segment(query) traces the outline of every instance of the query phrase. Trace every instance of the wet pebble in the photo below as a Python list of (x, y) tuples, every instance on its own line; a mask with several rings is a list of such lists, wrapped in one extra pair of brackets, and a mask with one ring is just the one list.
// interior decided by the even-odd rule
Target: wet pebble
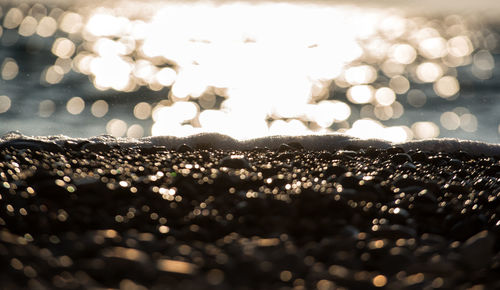
[(182, 153), (190, 152), (193, 151), (193, 148), (190, 146), (186, 144), (182, 144), (177, 148), (177, 152)]
[(83, 145), (87, 144), (90, 142), (85, 140), (83, 141), (78, 141), (70, 140), (66, 140), (63, 144), (65, 149), (66, 147), (67, 149), (76, 151), (81, 149)]
[(284, 143), (279, 146), (277, 151), (280, 152), (294, 151), (297, 149), (293, 147), (288, 144), (287, 144)]
[(347, 172), (347, 168), (344, 167), (339, 165), (334, 165), (332, 164), (328, 166), (325, 172), (326, 174), (330, 176), (333, 175), (340, 176)]
[(405, 163), (401, 165), (401, 169), (410, 170), (414, 170), (418, 167), (414, 166), (416, 165), (410, 162), (405, 162)]
[(373, 232), (373, 235), (379, 238), (384, 238), (395, 239), (400, 238), (407, 239), (416, 237), (417, 233), (415, 229), (405, 226), (397, 224), (392, 224), (394, 225), (380, 225), (374, 228), (372, 234)]
[(302, 144), (298, 142), (291, 142), (286, 144), (290, 146), (290, 147), (300, 151), (300, 150), (304, 150), (304, 148)]
[(403, 148), (395, 146), (396, 147), (393, 147), (386, 149), (386, 152), (390, 154), (400, 154), (405, 152)]
[(14, 139), (0, 144), (0, 150), (5, 148), (5, 149), (9, 148), (20, 149), (29, 149), (33, 151), (40, 151), (59, 152), (63, 152), (63, 149), (58, 145), (54, 143), (50, 142), (45, 142), (36, 140), (22, 139)]
[(247, 169), (251, 169), (251, 166), (249, 162), (244, 156), (240, 155), (231, 155), (225, 157), (221, 159), (219, 163), (221, 167), (226, 167), (236, 169), (243, 169), (241, 168)]
[(358, 186), (361, 179), (360, 177), (355, 175), (351, 172), (346, 172), (338, 178), (338, 182), (344, 187), (349, 188), (354, 188)]
[(449, 160), (449, 166), (453, 169), (459, 169), (463, 166), (463, 162), (462, 161), (458, 159), (453, 158)]
[(469, 267), (474, 270), (480, 269), (486, 267), (490, 263), (492, 256), (494, 248), (495, 243), (499, 243), (492, 234), (485, 230), (480, 232), (466, 240), (464, 244), (461, 246), (460, 251), (462, 255), (463, 262)]
[(411, 157), (411, 156), (405, 153), (397, 153), (391, 157), (391, 161), (395, 163), (396, 164), (402, 164), (406, 162), (411, 162), (413, 161)]
[(91, 152), (97, 153), (101, 153), (110, 151), (112, 148), (113, 147), (109, 145), (101, 142), (90, 142), (85, 144), (81, 147), (82, 149), (83, 150), (87, 150)]

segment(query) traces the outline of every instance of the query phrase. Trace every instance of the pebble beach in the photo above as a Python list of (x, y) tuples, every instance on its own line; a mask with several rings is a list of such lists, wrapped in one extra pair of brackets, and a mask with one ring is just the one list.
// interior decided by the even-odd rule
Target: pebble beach
[(346, 146), (337, 150), (309, 150), (299, 142), (290, 142), (270, 147), (262, 146), (242, 150), (217, 148), (208, 144), (182, 144), (173, 149), (166, 146), (122, 146), (82, 139), (57, 142), (11, 137), (0, 145), (0, 289), (381, 289), (500, 289), (500, 156), (463, 151), (432, 151), (391, 146), (386, 148)]

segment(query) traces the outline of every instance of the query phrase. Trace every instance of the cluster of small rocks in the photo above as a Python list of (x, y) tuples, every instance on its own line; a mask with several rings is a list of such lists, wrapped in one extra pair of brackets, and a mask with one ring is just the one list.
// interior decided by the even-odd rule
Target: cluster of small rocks
[(196, 148), (184, 145), (173, 151), (164, 147), (122, 148), (101, 143), (67, 141), (63, 146), (34, 140), (11, 140), (0, 144), (0, 289), (93, 289), (108, 288), (131, 289), (391, 289), (500, 289), (500, 158), (490, 156), (473, 156), (466, 152), (445, 153), (441, 152), (405, 151), (401, 148), (328, 151), (307, 151), (298, 143), (284, 144), (277, 148), (258, 148), (242, 151), (216, 150), (207, 145)]

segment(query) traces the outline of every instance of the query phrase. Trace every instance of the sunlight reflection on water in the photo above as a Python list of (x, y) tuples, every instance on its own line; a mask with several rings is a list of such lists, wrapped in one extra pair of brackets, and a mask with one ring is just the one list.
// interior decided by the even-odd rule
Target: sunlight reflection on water
[[(222, 4), (157, 2), (140, 12), (138, 4), (115, 1), (109, 6), (83, 5), (74, 7), (66, 11), (56, 8), (49, 10), (40, 4), (12, 7), (4, 12), (3, 27), (10, 30), (15, 29), (23, 36), (55, 37), (50, 50), (58, 59), (42, 73), (41, 83), (58, 85), (71, 70), (88, 75), (96, 89), (134, 92), (142, 85), (156, 92), (169, 87), (164, 101), (157, 103), (138, 102), (132, 109), (134, 117), (139, 120), (153, 119), (151, 129), (135, 124), (129, 127), (125, 121), (114, 118), (107, 122), (106, 130), (111, 135), (138, 137), (144, 135), (189, 135), (197, 132), (216, 131), (241, 139), (278, 134), (315, 134), (342, 132), (361, 138), (380, 138), (397, 142), (418, 138), (439, 137), (439, 125), (446, 130), (476, 131), (478, 126), (476, 115), (462, 111), (441, 113), (440, 124), (424, 120), (415, 120), (409, 124), (394, 125), (408, 107), (421, 108), (434, 96), (452, 100), (458, 97), (460, 90), (456, 67), (472, 64), (472, 74), (479, 79), (489, 79), (495, 66), (490, 50), (496, 45), (495, 35), (469, 29), (470, 23), (455, 14), (440, 20), (430, 20), (420, 17), (407, 17), (399, 10), (281, 3), (226, 3)], [(15, 59), (4, 58), (0, 73), (4, 80), (13, 80), (20, 70)], [(95, 118), (101, 118), (108, 113), (108, 103), (103, 99), (87, 104)], [(76, 116), (84, 110), (86, 100), (76, 96), (67, 101), (66, 110)], [(55, 110), (49, 100), (43, 100), (38, 108), (40, 117), (50, 117)], [(429, 83), (433, 95), (412, 86)], [(7, 111), (11, 101), (8, 96), (2, 96), (5, 101), (0, 110)]]

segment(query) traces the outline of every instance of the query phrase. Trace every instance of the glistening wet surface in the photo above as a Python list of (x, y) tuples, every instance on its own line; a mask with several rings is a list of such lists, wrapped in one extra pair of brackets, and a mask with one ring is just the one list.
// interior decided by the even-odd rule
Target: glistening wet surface
[(35, 140), (14, 139), (0, 145), (0, 258), (2, 287), (6, 289), (76, 289), (80, 288), (167, 289), (367, 289), (375, 288), (494, 289), (499, 287), (500, 263), (500, 220), (498, 214), (500, 195), (500, 162), (498, 156), (475, 156), (463, 151), (453, 153), (411, 150), (406, 152), (400, 147), (329, 151), (308, 151), (299, 143), (282, 144), (276, 148), (256, 148), (252, 150), (223, 150), (182, 145), (174, 151), (161, 146), (128, 148), (86, 141), (68, 141), (62, 146)]
[(361, 138), (377, 137), (395, 142), (436, 137), (450, 137), (495, 142), (499, 142), (498, 93), (498, 25), (493, 20), (474, 13), (437, 13), (347, 5), (321, 4), (262, 2), (255, 4), (228, 1), (215, 3), (158, 1), (108, 1), (104, 3), (77, 1), (67, 2), (34, 2), (1, 4), (1, 45), (0, 133), (17, 130), (30, 135), (48, 135), (63, 134), (75, 137), (88, 137), (106, 133), (116, 136), (137, 137), (155, 135), (183, 136), (206, 131), (226, 134), (242, 139), (278, 134), (298, 134), (343, 132)]

